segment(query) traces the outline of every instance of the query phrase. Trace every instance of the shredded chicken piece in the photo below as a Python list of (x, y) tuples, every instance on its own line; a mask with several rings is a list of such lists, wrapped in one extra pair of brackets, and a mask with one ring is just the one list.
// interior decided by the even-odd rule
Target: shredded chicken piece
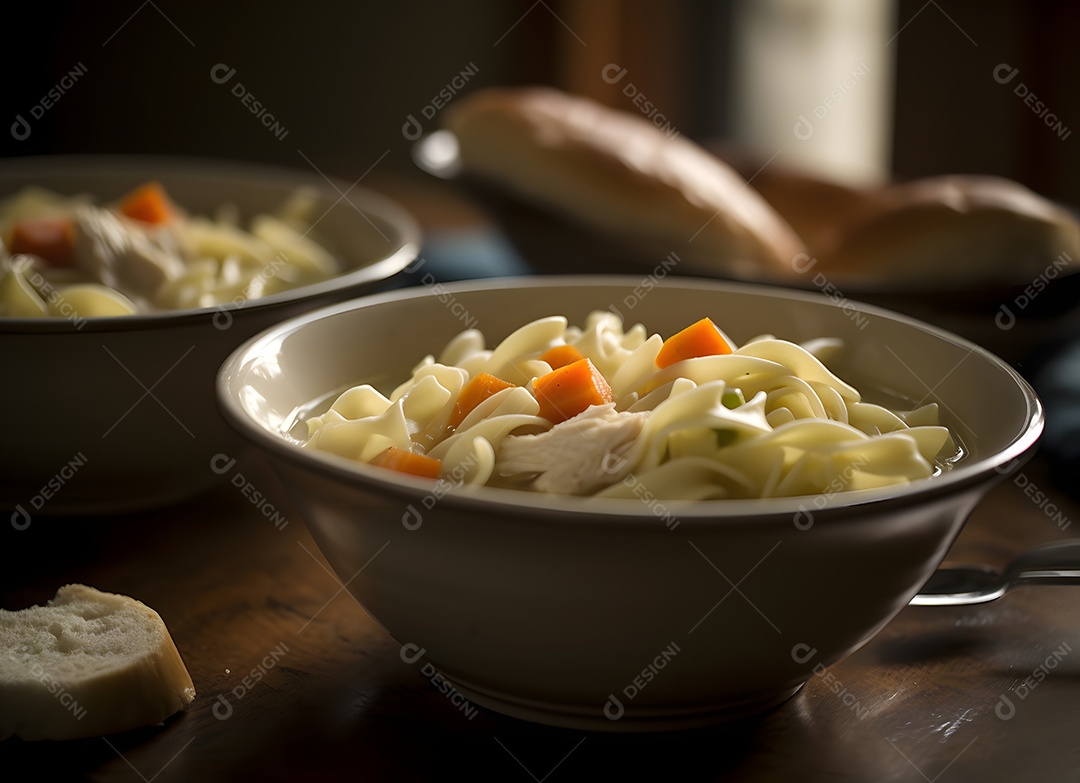
[(76, 227), (76, 256), (80, 267), (89, 272), (106, 286), (131, 292), (140, 297), (151, 298), (166, 281), (177, 279), (184, 273), (185, 266), (175, 249), (166, 249), (162, 244), (175, 244), (175, 238), (167, 232), (159, 231), (153, 236), (122, 223), (118, 217), (108, 210), (86, 205), (75, 208), (74, 216)]
[(563, 494), (588, 495), (623, 479), (631, 467), (625, 456), (641, 432), (647, 412), (630, 413), (616, 410), (613, 403), (592, 407), (542, 433), (506, 437), (499, 446), (497, 466), (503, 476), (536, 475), (528, 487), (537, 491)]

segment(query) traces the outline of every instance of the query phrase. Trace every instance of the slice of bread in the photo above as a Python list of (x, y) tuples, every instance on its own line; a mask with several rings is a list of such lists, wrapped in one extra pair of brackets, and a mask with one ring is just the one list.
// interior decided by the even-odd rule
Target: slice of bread
[(61, 587), (49, 604), (16, 611), (0, 610), (0, 740), (15, 735), (25, 740), (82, 738), (113, 733), (158, 723), (190, 703), (196, 696), (192, 680), (163, 621), (154, 610), (135, 599), (76, 584)]

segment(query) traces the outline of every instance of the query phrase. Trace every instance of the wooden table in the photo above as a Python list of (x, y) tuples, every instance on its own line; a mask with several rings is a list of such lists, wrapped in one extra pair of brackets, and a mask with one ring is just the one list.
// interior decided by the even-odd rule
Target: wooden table
[[(44, 602), (65, 582), (79, 582), (137, 597), (158, 610), (168, 624), (199, 692), (190, 709), (159, 726), (115, 736), (62, 743), (0, 742), (2, 779), (183, 780), (439, 780), (454, 775), (478, 780), (539, 781), (619, 779), (950, 781), (1080, 780), (1080, 589), (1065, 587), (1025, 588), (987, 605), (964, 608), (908, 607), (867, 646), (809, 681), (795, 697), (766, 715), (706, 730), (654, 735), (594, 734), (533, 725), (479, 709), (462, 710), (448, 699), (352, 599), (326, 563), (273, 475), (255, 454), (245, 454), (235, 466), (281, 513), (276, 525), (231, 482), (172, 509), (120, 518), (45, 522), (1, 539), (0, 599), (6, 609)], [(951, 558), (999, 565), (1021, 549), (1071, 535), (1080, 507), (1051, 485), (1039, 457), (998, 486), (975, 512), (952, 550)]]

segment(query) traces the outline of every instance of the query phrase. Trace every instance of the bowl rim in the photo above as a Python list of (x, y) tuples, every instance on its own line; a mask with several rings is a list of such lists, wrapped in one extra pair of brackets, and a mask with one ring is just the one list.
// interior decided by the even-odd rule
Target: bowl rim
[(313, 188), (330, 199), (337, 190), (338, 203), (343, 200), (366, 213), (374, 215), (395, 231), (399, 240), (387, 253), (343, 274), (251, 301), (233, 302), (198, 308), (80, 319), (78, 324), (67, 318), (0, 317), (0, 333), (38, 334), (46, 333), (139, 331), (148, 327), (185, 325), (224, 313), (233, 318), (238, 311), (263, 311), (388, 279), (414, 262), (420, 254), (422, 234), (418, 221), (396, 201), (364, 186), (318, 172), (280, 165), (201, 156), (117, 154), (54, 154), (0, 159), (0, 186), (7, 178), (39, 176), (120, 176), (137, 174), (181, 177), (194, 180), (205, 178), (228, 182)]
[[(635, 275), (529, 276), (468, 280), (442, 284), (437, 295), (426, 286), (404, 288), (323, 307), (276, 324), (238, 346), (220, 366), (215, 384), (215, 395), (226, 422), (248, 442), (307, 471), (355, 484), (358, 488), (398, 497), (405, 509), (432, 497), (440, 504), (471, 511), (512, 511), (515, 516), (543, 516), (546, 521), (580, 524), (584, 517), (597, 523), (630, 517), (643, 522), (663, 518), (639, 498), (619, 499), (547, 494), (495, 487), (455, 487), (439, 493), (437, 483), (365, 465), (334, 454), (301, 447), (253, 421), (240, 401), (243, 368), (249, 361), (307, 324), (359, 309), (397, 301), (492, 289), (624, 286), (636, 286), (641, 280)], [(991, 352), (966, 339), (911, 317), (870, 304), (848, 301), (843, 306), (896, 321), (975, 353), (1004, 373), (1016, 384), (1026, 402), (1025, 425), (1006, 448), (959, 465), (937, 476), (896, 487), (766, 499), (721, 499), (698, 501), (658, 500), (659, 504), (680, 523), (701, 524), (712, 522), (759, 524), (764, 520), (789, 520), (800, 513), (832, 519), (858, 519), (884, 505), (898, 509), (909, 505), (922, 504), (945, 495), (957, 495), (977, 485), (992, 483), (1014, 472), (1032, 455), (1046, 423), (1043, 406), (1033, 388), (1014, 368)], [(718, 291), (756, 293), (780, 299), (809, 302), (826, 307), (841, 307), (818, 294), (758, 284), (687, 277), (656, 282), (658, 287), (705, 287)], [(820, 506), (812, 500), (825, 497)]]

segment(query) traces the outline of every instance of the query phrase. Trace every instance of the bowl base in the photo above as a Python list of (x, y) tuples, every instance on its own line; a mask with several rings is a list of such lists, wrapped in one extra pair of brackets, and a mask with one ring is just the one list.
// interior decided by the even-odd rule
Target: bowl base
[(589, 709), (573, 704), (522, 698), (474, 686), (463, 680), (440, 672), (448, 683), (468, 701), (507, 716), (546, 725), (577, 730), (611, 732), (662, 732), (698, 729), (752, 717), (768, 711), (787, 701), (803, 687), (804, 682), (780, 691), (771, 691), (749, 697), (703, 705), (698, 704), (663, 708), (635, 708), (610, 699), (606, 704)]

